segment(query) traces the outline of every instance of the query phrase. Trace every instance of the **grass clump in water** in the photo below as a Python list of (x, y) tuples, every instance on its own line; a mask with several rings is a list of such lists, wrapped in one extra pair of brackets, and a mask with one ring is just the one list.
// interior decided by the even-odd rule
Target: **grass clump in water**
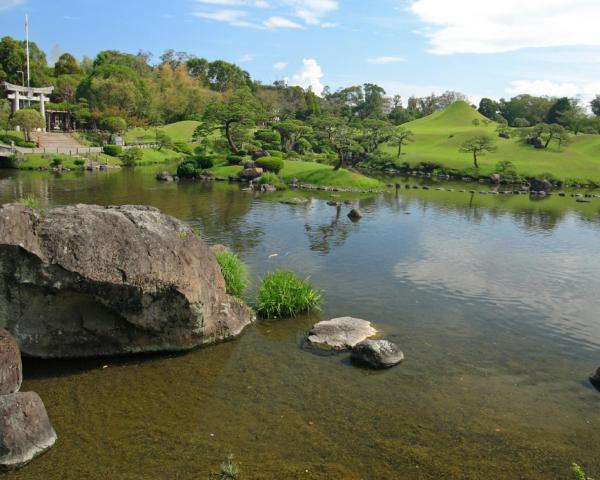
[(578, 464), (573, 463), (572, 466), (572, 470), (577, 480), (594, 480), (593, 478), (588, 476)]
[(209, 479), (222, 480), (238, 480), (241, 478), (239, 468), (235, 462), (233, 454), (230, 454), (227, 458), (221, 465), (219, 473), (209, 475)]
[(302, 281), (292, 272), (284, 271), (272, 272), (264, 278), (259, 290), (256, 308), (258, 312), (261, 316), (271, 318), (292, 317), (301, 313), (305, 313), (319, 308), (321, 301), (321, 294), (311, 286), (307, 280)]
[(268, 184), (274, 186), (278, 190), (285, 190), (287, 187), (285, 183), (281, 179), (278, 175), (272, 172), (264, 172), (258, 180), (259, 185)]
[(41, 211), (41, 204), (38, 198), (37, 198), (33, 195), (28, 195), (25, 197), (21, 197), (23, 198), (18, 199), (16, 203), (23, 205), (32, 209), (33, 210), (37, 211)]
[(216, 254), (216, 259), (221, 269), (226, 285), (227, 293), (240, 298), (249, 284), (249, 279), (248, 268), (238, 256), (238, 255), (228, 250), (224, 250)]

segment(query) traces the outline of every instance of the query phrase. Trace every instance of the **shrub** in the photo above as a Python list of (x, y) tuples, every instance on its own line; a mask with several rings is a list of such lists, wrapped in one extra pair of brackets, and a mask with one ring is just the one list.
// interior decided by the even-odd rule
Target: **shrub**
[(117, 157), (121, 155), (123, 148), (118, 145), (108, 144), (103, 147), (103, 153), (110, 156), (115, 157)]
[(109, 116), (101, 119), (99, 123), (101, 128), (111, 133), (121, 133), (127, 129), (127, 125), (126, 120), (122, 118), (117, 116)]
[(284, 271), (272, 272), (264, 278), (260, 286), (256, 308), (259, 314), (265, 317), (273, 318), (290, 317), (319, 308), (321, 297), (320, 293), (314, 289), (307, 280), (302, 281), (292, 272)]
[(194, 161), (189, 160), (178, 165), (177, 170), (177, 176), (184, 178), (190, 178), (196, 176), (196, 165)]
[(227, 155), (226, 159), (228, 164), (231, 165), (238, 165), (242, 163), (243, 159), (243, 157), (239, 155), (231, 154), (229, 155)]
[(137, 163), (143, 159), (143, 151), (139, 148), (130, 148), (123, 151), (119, 157), (124, 165), (133, 167)]
[(173, 148), (176, 152), (181, 153), (185, 155), (191, 156), (194, 152), (191, 146), (185, 142), (176, 142), (173, 144)]
[(286, 159), (296, 161), (300, 159), (300, 155), (299, 153), (295, 151), (292, 151), (286, 154)]
[(295, 149), (300, 153), (305, 153), (311, 150), (312, 150), (312, 146), (310, 142), (306, 139), (305, 138), (301, 138), (296, 142)]
[(257, 181), (259, 185), (268, 184), (274, 186), (278, 190), (283, 190), (288, 189), (286, 185), (275, 173), (271, 172), (264, 172), (258, 179)]
[(60, 157), (56, 157), (51, 160), (50, 165), (52, 167), (58, 167), (62, 165), (63, 161)]
[(248, 268), (235, 253), (226, 250), (216, 254), (216, 259), (221, 269), (226, 285), (227, 293), (240, 298), (243, 294), (249, 283)]
[(272, 157), (281, 158), (283, 158), (283, 153), (279, 150), (266, 150)]
[(81, 159), (77, 159), (73, 161), (74, 165), (79, 166), (79, 167), (85, 165), (85, 160)]
[(257, 167), (262, 168), (267, 171), (277, 173), (283, 168), (284, 164), (282, 158), (266, 157), (258, 158), (255, 163)]
[(195, 156), (193, 159), (197, 168), (204, 170), (212, 168), (214, 164), (214, 162), (212, 158), (208, 156), (204, 155), (198, 155), (200, 156)]
[(169, 135), (165, 132), (162, 130), (157, 130), (155, 135), (156, 141), (158, 145), (158, 149), (160, 150), (163, 148), (171, 148), (174, 146), (173, 141)]
[(261, 130), (257, 130), (254, 135), (255, 139), (259, 141), (262, 147), (267, 149), (272, 148), (272, 149), (279, 148), (281, 141), (281, 136), (279, 132), (274, 130), (265, 129)]

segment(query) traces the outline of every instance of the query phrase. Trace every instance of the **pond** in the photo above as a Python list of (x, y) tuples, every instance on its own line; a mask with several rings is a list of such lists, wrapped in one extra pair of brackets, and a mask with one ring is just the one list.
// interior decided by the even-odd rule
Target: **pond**
[[(0, 204), (33, 193), (47, 206), (77, 203), (151, 204), (198, 227), (207, 243), (226, 243), (249, 264), (255, 285), (247, 295), (251, 302), (260, 276), (275, 269), (291, 269), (323, 291), (325, 302), (320, 313), (289, 320), (257, 322), (234, 341), (184, 354), (60, 361), (26, 360), (24, 390), (35, 390), (43, 398), (59, 438), (54, 448), (22, 470), (5, 476), (11, 480), (206, 479), (232, 453), (244, 479), (536, 479), (570, 478), (571, 462), (582, 464), (591, 475), (600, 475), (600, 395), (586, 379), (600, 364), (600, 199), (582, 205), (567, 197), (532, 201), (526, 196), (497, 196), (430, 190), (408, 190), (350, 197), (365, 215), (357, 224), (345, 217), (350, 207), (328, 207), (332, 193), (312, 193), (308, 204), (295, 206), (280, 203), (281, 196), (309, 195), (297, 192), (257, 195), (241, 191), (238, 185), (185, 182), (160, 184), (154, 178), (153, 168), (56, 176), (35, 172), (0, 172)], [(395, 369), (375, 373), (350, 366), (347, 354), (317, 355), (301, 348), (305, 333), (318, 320), (347, 315), (370, 320), (402, 348), (407, 360)]]

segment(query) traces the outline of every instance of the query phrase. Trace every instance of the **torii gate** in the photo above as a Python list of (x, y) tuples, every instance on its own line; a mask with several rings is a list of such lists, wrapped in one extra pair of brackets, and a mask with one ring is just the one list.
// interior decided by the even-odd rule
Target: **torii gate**
[(8, 83), (7, 81), (2, 84), (8, 93), (8, 99), (12, 101), (12, 111), (13, 113), (20, 110), (20, 100), (35, 101), (39, 101), (39, 112), (46, 123), (45, 107), (45, 103), (49, 101), (48, 95), (52, 93), (54, 89), (52, 86), (39, 88), (21, 86)]

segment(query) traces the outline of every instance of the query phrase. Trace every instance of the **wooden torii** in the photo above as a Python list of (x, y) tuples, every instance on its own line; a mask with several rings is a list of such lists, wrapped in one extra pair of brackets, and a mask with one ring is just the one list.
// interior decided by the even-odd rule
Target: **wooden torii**
[(48, 96), (54, 91), (54, 86), (37, 88), (21, 86), (6, 82), (2, 82), (4, 87), (8, 93), (7, 99), (12, 100), (12, 111), (13, 113), (20, 110), (20, 101), (25, 100), (30, 102), (35, 101), (39, 102), (39, 112), (46, 122), (45, 103), (49, 101)]

